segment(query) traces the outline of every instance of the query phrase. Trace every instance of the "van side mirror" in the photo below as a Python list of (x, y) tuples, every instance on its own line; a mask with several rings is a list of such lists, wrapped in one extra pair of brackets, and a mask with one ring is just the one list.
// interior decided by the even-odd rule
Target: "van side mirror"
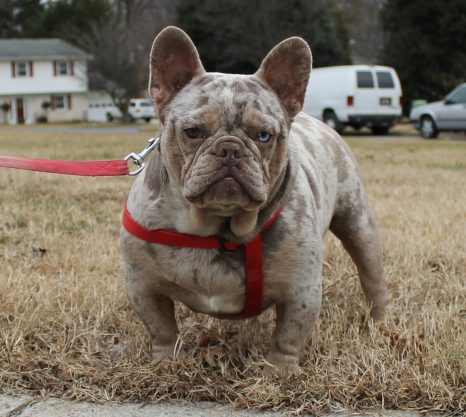
[(445, 105), (449, 105), (456, 104), (456, 102), (450, 99), (444, 99), (444, 103)]

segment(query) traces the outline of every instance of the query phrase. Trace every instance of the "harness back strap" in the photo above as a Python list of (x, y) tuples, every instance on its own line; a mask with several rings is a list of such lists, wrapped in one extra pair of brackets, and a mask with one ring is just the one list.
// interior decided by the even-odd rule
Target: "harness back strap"
[[(263, 285), (263, 265), (262, 242), (261, 233), (273, 224), (280, 214), (283, 209), (280, 209), (266, 222), (257, 236), (250, 241), (244, 244), (244, 261), (246, 281), (246, 293), (244, 310), (240, 314), (222, 315), (225, 317), (252, 317), (262, 313)], [(133, 218), (125, 205), (123, 215), (123, 226), (129, 233), (145, 241), (171, 246), (207, 249), (214, 249), (230, 251), (235, 251), (242, 244), (232, 241), (225, 241), (215, 236), (201, 237), (177, 232), (172, 230), (160, 229), (149, 230), (140, 225)]]

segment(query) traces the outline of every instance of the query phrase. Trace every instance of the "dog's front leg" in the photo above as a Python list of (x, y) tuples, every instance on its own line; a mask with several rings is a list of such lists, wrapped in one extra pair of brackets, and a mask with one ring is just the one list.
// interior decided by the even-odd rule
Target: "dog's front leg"
[(178, 329), (175, 317), (174, 306), (174, 302), (169, 298), (159, 294), (150, 287), (145, 285), (133, 275), (128, 273), (126, 281), (126, 288), (128, 299), (130, 303), (148, 330), (151, 340), (151, 347), (152, 359), (156, 364), (172, 357), (177, 339)]
[(293, 291), (293, 299), (276, 305), (276, 327), (272, 335), (270, 351), (266, 359), (270, 365), (266, 365), (264, 370), (266, 374), (277, 374), (284, 377), (289, 375), (299, 368), (299, 360), (308, 339), (318, 318), (321, 302), (321, 285), (320, 281), (314, 284), (299, 288)]

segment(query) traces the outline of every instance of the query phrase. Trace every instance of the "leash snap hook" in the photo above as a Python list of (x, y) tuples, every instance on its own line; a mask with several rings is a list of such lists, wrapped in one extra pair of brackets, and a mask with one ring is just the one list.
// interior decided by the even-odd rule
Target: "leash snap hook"
[(129, 176), (135, 176), (139, 174), (143, 170), (145, 166), (144, 159), (150, 154), (160, 141), (160, 138), (152, 138), (148, 140), (148, 144), (144, 150), (139, 153), (132, 152), (123, 159), (127, 161), (131, 159), (132, 162), (139, 167), (135, 170), (128, 173)]

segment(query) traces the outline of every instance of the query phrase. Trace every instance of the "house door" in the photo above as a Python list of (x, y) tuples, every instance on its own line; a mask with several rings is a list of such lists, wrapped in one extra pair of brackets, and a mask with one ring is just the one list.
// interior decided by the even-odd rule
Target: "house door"
[(24, 102), (23, 98), (16, 98), (16, 109), (17, 123), (24, 123), (25, 121)]

